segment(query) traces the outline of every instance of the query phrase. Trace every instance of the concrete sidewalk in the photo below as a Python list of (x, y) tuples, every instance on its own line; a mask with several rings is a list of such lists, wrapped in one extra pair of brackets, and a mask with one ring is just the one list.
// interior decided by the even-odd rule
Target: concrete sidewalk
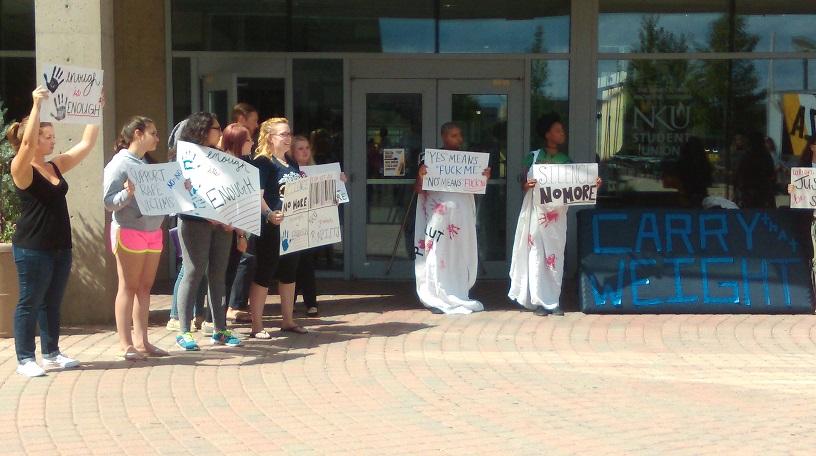
[[(82, 368), (28, 380), (16, 374), (13, 339), (0, 339), (0, 440), (5, 454), (385, 454), (813, 454), (816, 449), (816, 316), (654, 315), (600, 316), (570, 312), (564, 317), (539, 317), (510, 305), (504, 297), (506, 282), (479, 282), (473, 294), (486, 303), (487, 312), (466, 316), (434, 315), (418, 307), (411, 283), (322, 281), (321, 318), (301, 320), (312, 333), (302, 336), (277, 333), (279, 307), (271, 296), (267, 309), (272, 341), (248, 341), (240, 348), (202, 346), (201, 352), (183, 353), (173, 348), (174, 334), (164, 330), (165, 311), (153, 311), (152, 341), (174, 353), (168, 358), (129, 363), (118, 359), (118, 343), (112, 328), (66, 328), (60, 348), (83, 362)], [(167, 307), (169, 296), (155, 296), (155, 308)]]

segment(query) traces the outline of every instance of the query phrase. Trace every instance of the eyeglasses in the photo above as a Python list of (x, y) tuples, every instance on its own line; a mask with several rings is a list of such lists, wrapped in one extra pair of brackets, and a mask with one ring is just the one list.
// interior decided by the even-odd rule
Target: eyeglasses
[(217, 130), (220, 131), (221, 129), (221, 127), (219, 126), (214, 126), (209, 129), (213, 130)]
[(282, 133), (278, 133), (272, 134), (275, 136), (287, 137), (291, 137), (293, 135), (289, 132), (286, 132)]
[(254, 143), (253, 139), (249, 138), (247, 138), (245, 142), (247, 142), (251, 144), (255, 144)]

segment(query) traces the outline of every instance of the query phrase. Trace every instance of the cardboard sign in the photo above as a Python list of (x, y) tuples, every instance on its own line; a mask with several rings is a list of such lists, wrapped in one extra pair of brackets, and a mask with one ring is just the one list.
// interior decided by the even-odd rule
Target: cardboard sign
[(49, 99), (43, 101), (40, 117), (40, 121), (47, 122), (82, 124), (101, 124), (102, 116), (102, 108), (101, 101), (103, 78), (103, 71), (95, 69), (69, 66), (46, 63), (42, 73), (44, 86), (50, 91)]
[(595, 205), (597, 197), (597, 189), (598, 167), (596, 163), (582, 163), (578, 164), (546, 164), (533, 166), (533, 175), (536, 181), (536, 203), (544, 205), (555, 206), (590, 205)]
[(439, 149), (426, 149), (424, 156), (424, 163), (427, 168), (427, 174), (423, 177), (422, 184), (423, 190), (476, 194), (485, 194), (488, 177), (483, 175), (484, 170), (489, 166), (490, 153), (445, 150)]
[(177, 147), (177, 161), (180, 165), (185, 178), (189, 179), (192, 185), (191, 196), (195, 208), (187, 213), (233, 226), (256, 235), (260, 235), (261, 221), (261, 205), (259, 175), (258, 169), (241, 159), (214, 149), (186, 142), (179, 141)]
[(803, 224), (799, 213), (788, 210), (640, 210), (635, 209), (603, 210), (590, 209), (578, 212), (578, 238), (580, 273), (580, 296), (582, 312), (591, 313), (812, 313), (813, 296), (810, 275), (811, 244), (808, 223)]
[(816, 168), (808, 167), (795, 167), (791, 169), (791, 183), (795, 189), (791, 195), (790, 208), (816, 209)]
[(323, 174), (331, 174), (334, 178), (336, 182), (337, 198), (338, 203), (349, 203), (350, 201), (345, 184), (340, 178), (342, 171), (338, 162), (328, 164), (305, 166), (301, 166), (300, 169), (306, 176), (313, 176)]
[(171, 163), (149, 164), (128, 167), (127, 171), (128, 177), (135, 185), (134, 195), (142, 215), (166, 215), (191, 211), (194, 207), (190, 194), (185, 187), (183, 174), (178, 162), (169, 162)]
[(283, 205), (284, 218), (280, 227), (281, 233), (280, 254), (284, 255), (314, 247), (336, 243), (342, 241), (336, 198), (336, 181), (332, 173), (311, 176), (288, 183), (286, 189)]
[(383, 149), (383, 176), (390, 177), (396, 177), (405, 176), (406, 170), (406, 163), (405, 148), (400, 148), (398, 149)]

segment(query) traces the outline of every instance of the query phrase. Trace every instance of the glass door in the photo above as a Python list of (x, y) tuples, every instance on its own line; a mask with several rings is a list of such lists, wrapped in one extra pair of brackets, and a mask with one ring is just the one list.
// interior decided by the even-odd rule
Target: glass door
[(413, 186), (418, 169), (419, 154), (424, 148), (436, 145), (436, 111), (435, 80), (391, 80), (357, 79), (352, 82), (352, 145), (351, 166), (353, 170), (351, 195), (352, 215), (351, 256), (353, 276), (363, 278), (390, 278), (413, 279), (413, 248), (415, 199)]
[(440, 80), (438, 86), (438, 122), (455, 121), (461, 126), (464, 139), (463, 150), (490, 153), (490, 164), (492, 171), (486, 194), (476, 196), (477, 220), (477, 231), (479, 250), (479, 276), (485, 278), (507, 278), (514, 234), (521, 201), (520, 185), (515, 178), (521, 168), (523, 156), (523, 117), (521, 84), (519, 80), (496, 79), (492, 80)]

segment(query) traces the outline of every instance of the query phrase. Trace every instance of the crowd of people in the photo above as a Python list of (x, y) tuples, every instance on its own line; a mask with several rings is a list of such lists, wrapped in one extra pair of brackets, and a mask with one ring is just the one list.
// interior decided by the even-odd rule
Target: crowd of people
[[(117, 264), (118, 287), (114, 304), (117, 330), (123, 360), (134, 361), (170, 353), (147, 340), (151, 291), (164, 245), (164, 225), (177, 225), (170, 229), (180, 262), (167, 329), (177, 332), (176, 345), (186, 351), (200, 350), (194, 331), (202, 331), (211, 344), (235, 347), (242, 345), (242, 337), (230, 329), (228, 321), (251, 324), (249, 337), (261, 340), (272, 338), (263, 323), (264, 306), (270, 287), (276, 284), (281, 304), (280, 331), (298, 335), (309, 332), (294, 319), (295, 296), (302, 293), (307, 317), (318, 317), (313, 252), (308, 250), (280, 256), (282, 208), (286, 185), (305, 176), (300, 168), (314, 163), (309, 137), (293, 135), (288, 119), (276, 116), (259, 123), (258, 111), (244, 102), (233, 108), (231, 123), (223, 127), (216, 115), (204, 111), (191, 114), (171, 131), (167, 143), (172, 161), (179, 141), (216, 149), (246, 161), (258, 169), (263, 194), (260, 203), (261, 230), (259, 236), (214, 221), (183, 213), (173, 217), (142, 215), (135, 197), (136, 184), (128, 178), (128, 168), (150, 163), (160, 140), (155, 121), (143, 116), (134, 116), (122, 126), (112, 158), (104, 168), (103, 205), (112, 214), (110, 245)], [(54, 126), (40, 121), (40, 108), (50, 91), (40, 86), (32, 93), (33, 103), (29, 116), (9, 128), (7, 136), (16, 152), (10, 171), (23, 208), (13, 240), (13, 252), (18, 274), (20, 295), (15, 313), (14, 332), (19, 374), (30, 377), (45, 375), (45, 368), (72, 368), (80, 364), (59, 350), (60, 308), (71, 267), (71, 227), (66, 195), (69, 187), (63, 175), (80, 163), (97, 144), (99, 126), (88, 125), (77, 145), (47, 161), (55, 146)], [(427, 167), (420, 161), (415, 190), (418, 194), (414, 233), (416, 292), (421, 303), (433, 313), (464, 314), (484, 310), (484, 304), (468, 296), (478, 272), (475, 196), (469, 194), (421, 190)], [(526, 155), (524, 162), (527, 179), (522, 180), (524, 195), (513, 246), (508, 297), (540, 316), (564, 314), (559, 304), (563, 274), (568, 208), (535, 203), (533, 165), (572, 163), (565, 150), (566, 130), (557, 115), (549, 114), (538, 119), (536, 131), (544, 146)], [(692, 207), (704, 206), (711, 183), (711, 170), (699, 140), (692, 138), (683, 146), (679, 162), (671, 173), (681, 196)], [(749, 178), (737, 188), (740, 201), (767, 207), (757, 186), (747, 184), (770, 179), (766, 166), (740, 171)], [(442, 149), (461, 150), (464, 141), (461, 126), (448, 121), (440, 129)], [(816, 139), (812, 138), (802, 156), (802, 166), (812, 166)], [(35, 362), (35, 327), (39, 325), (43, 361)], [(766, 159), (743, 157), (746, 168)], [(486, 167), (482, 175), (489, 177), (492, 169)], [(209, 305), (206, 311), (203, 304), (205, 294)]]

